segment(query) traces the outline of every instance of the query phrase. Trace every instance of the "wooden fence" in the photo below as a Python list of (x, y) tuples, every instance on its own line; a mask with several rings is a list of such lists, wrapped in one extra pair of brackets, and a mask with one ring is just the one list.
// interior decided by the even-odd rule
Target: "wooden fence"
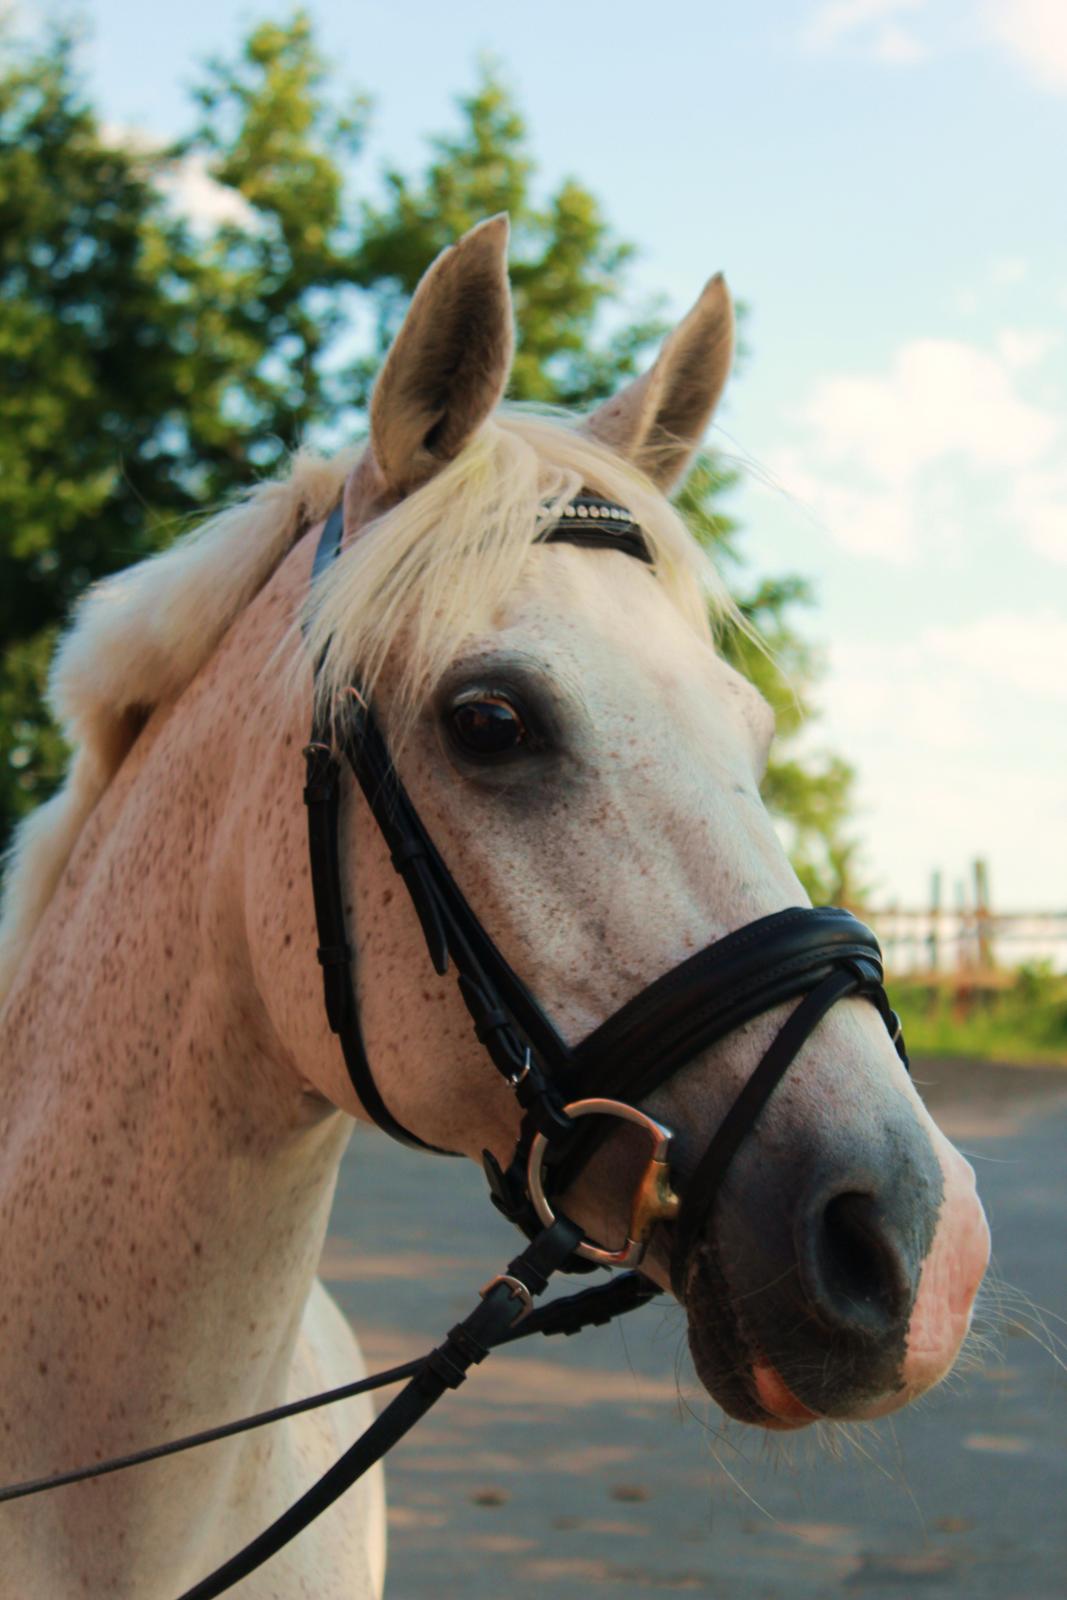
[(929, 905), (919, 908), (890, 905), (858, 908), (858, 914), (874, 928), (885, 950), (887, 969), (897, 973), (925, 974), (949, 987), (964, 986), (994, 990), (1011, 984), (1015, 970), (1024, 963), (1047, 962), (1055, 972), (1067, 971), (1067, 910), (1030, 911), (994, 909), (990, 902), (988, 871), (983, 861), (974, 862), (970, 887), (957, 883), (952, 905), (943, 904), (941, 873), (933, 874)]

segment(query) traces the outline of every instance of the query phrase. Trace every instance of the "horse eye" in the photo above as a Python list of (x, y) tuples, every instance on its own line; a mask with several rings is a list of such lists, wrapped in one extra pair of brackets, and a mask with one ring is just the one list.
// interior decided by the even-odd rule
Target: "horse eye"
[(514, 706), (503, 698), (487, 695), (462, 702), (451, 710), (449, 717), (452, 732), (459, 746), (465, 753), (482, 759), (506, 755), (513, 752), (527, 741), (527, 730), (520, 715)]

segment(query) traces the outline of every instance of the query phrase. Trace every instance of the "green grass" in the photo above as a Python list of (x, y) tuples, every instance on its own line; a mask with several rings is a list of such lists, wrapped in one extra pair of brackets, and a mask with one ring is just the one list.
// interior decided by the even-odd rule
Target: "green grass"
[(1067, 975), (1055, 974), (1044, 964), (1020, 967), (1009, 988), (974, 997), (965, 1008), (960, 1008), (951, 994), (918, 975), (901, 975), (890, 982), (891, 1000), (902, 1019), (909, 1052), (915, 1055), (959, 1055), (1019, 1063), (1041, 1063), (1067, 1066)]

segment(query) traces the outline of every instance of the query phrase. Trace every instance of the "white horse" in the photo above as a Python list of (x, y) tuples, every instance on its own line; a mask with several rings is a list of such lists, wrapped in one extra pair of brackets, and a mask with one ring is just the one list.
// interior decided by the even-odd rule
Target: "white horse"
[[(774, 719), (761, 697), (718, 655), (708, 619), (729, 605), (666, 497), (704, 431), (730, 367), (733, 317), (723, 280), (714, 278), (647, 374), (576, 426), (498, 410), (513, 348), (504, 221), (472, 231), (427, 272), (375, 389), (368, 446), (339, 461), (297, 456), (285, 481), (262, 487), (166, 553), (97, 587), (59, 650), (53, 692), (76, 752), (65, 789), (22, 828), (8, 876), (0, 1025), (0, 1481), (43, 1475), (173, 1437), (358, 1376), (362, 1360), (351, 1331), (315, 1276), (339, 1161), (360, 1107), (323, 1013), (300, 789), (316, 658), (327, 695), (359, 676), (371, 691), (405, 781), (468, 899), (567, 1039), (578, 1041), (632, 994), (693, 951), (758, 917), (806, 902), (758, 796)], [(966, 1330), (989, 1244), (970, 1169), (929, 1120), (872, 1005), (852, 998), (820, 1024), (742, 1150), (686, 1272), (684, 1293), (696, 1370), (730, 1413), (766, 1427), (885, 1413), (921, 1393), (949, 1370)], [(359, 1401), (206, 1449), (0, 1509), (2, 1600), (171, 1599), (283, 1510), (368, 1421), (369, 1405)], [(378, 1088), (396, 1118), (432, 1144), (506, 1162), (516, 1133), (515, 1101), (478, 1046), (451, 979), (430, 974), (418, 924), (361, 798), (348, 795), (344, 857), (363, 1029)], [(375, 1474), (238, 1589), (245, 1597), (377, 1597), (384, 1581), (383, 1492)], [(784, 1005), (703, 1052), (651, 1098), (651, 1109), (675, 1128), (683, 1169), (706, 1143), (790, 1008)], [(655, 568), (608, 551), (532, 542), (539, 515), (585, 487), (633, 512)], [(591, 1234), (616, 1236), (627, 1213), (628, 1149), (612, 1138), (590, 1163), (566, 1206)], [(321, 521), (343, 494), (346, 548), (312, 598), (310, 639), (299, 633)], [(480, 760), (456, 708), (474, 703), (512, 724), (505, 760)], [(644, 1270), (666, 1285), (670, 1227), (659, 1228)]]

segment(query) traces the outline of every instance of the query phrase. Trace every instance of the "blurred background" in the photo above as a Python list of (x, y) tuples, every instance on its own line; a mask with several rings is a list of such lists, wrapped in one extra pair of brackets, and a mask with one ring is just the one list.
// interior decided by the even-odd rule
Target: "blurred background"
[(1059, 195), (1067, 136), (1067, 8), (1057, 0), (771, 0), (758, 6), (545, 2), (530, 8), (322, 1), (296, 11), (238, 0), (189, 0), (179, 8), (102, 0), (51, 6), (8, 0), (0, 14), (0, 257), (3, 432), (0, 438), (0, 836), (56, 784), (65, 754), (42, 697), (54, 634), (89, 581), (166, 544), (188, 520), (282, 463), (298, 441), (328, 448), (359, 433), (370, 382), (418, 276), (437, 251), (484, 215), (511, 212), (520, 343), (512, 396), (584, 408), (641, 367), (713, 270), (724, 269), (743, 307), (744, 348), (736, 378), (682, 504), (775, 658), (731, 645), (777, 707), (781, 735), (766, 793), (812, 897), (864, 909), (883, 936), (921, 1042), (1062, 1056), (1067, 1038), (1067, 842), (1067, 237)]
[[(672, 1313), (545, 1358), (501, 1356), (505, 1377), (427, 1433), (393, 1470), (394, 1593), (496, 1593), (514, 1576), (566, 1599), (596, 1586), (798, 1598), (844, 1592), (1063, 1600), (1066, 1558), (1052, 1505), (1062, 1473), (1066, 1079), (1046, 1067), (1067, 1062), (1067, 254), (1063, 188), (1067, 127), (1067, 4), (1062, 0), (660, 0), (541, 0), (530, 6), (319, 0), (299, 10), (256, 0), (95, 0), (55, 6), (0, 0), (0, 838), (58, 783), (66, 753), (44, 701), (49, 653), (70, 607), (90, 582), (151, 552), (306, 442), (327, 450), (360, 434), (372, 379), (418, 277), (438, 250), (483, 216), (510, 211), (519, 338), (512, 397), (585, 408), (650, 361), (662, 333), (720, 268), (743, 306), (743, 350), (734, 384), (680, 503), (772, 654), (727, 642), (776, 707), (781, 733), (766, 795), (812, 897), (853, 906), (879, 928), (933, 1109), (980, 1166), (1003, 1271), (989, 1303), (997, 1346), (965, 1392), (943, 1395), (835, 1463), (799, 1452), (795, 1469), (700, 1412), (706, 1451), (676, 1441), (673, 1366), (684, 1341)], [(487, 1226), (476, 1174), (424, 1164), (362, 1132), (344, 1169), (324, 1273), (382, 1360), (435, 1336), (509, 1246)], [(698, 1409), (682, 1365), (681, 1414)], [(441, 1256), (440, 1224), (462, 1247)]]

